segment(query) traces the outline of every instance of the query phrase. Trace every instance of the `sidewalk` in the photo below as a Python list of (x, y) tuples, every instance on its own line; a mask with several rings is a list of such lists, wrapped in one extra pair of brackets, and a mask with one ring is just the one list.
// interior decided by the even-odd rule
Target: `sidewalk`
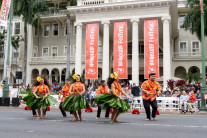
[[(13, 106), (0, 106), (0, 110), (24, 110), (25, 106), (26, 106), (25, 104), (21, 104), (21, 105), (17, 107)], [(159, 110), (161, 116), (162, 114), (166, 114), (170, 115), (168, 114), (176, 115), (189, 115), (189, 113), (184, 113), (186, 114), (182, 113), (182, 114), (178, 111), (177, 110), (173, 110), (171, 113), (169, 110), (163, 111)], [(203, 115), (207, 116), (207, 111), (205, 112), (198, 112), (191, 114), (194, 115)], [(59, 111), (59, 107), (57, 106), (52, 106), (51, 109), (51, 111)], [(97, 107), (92, 107), (93, 111), (94, 112), (98, 111), (97, 110)], [(145, 114), (145, 111), (143, 110), (140, 111), (141, 114)], [(130, 108), (127, 113), (131, 113), (132, 112)]]

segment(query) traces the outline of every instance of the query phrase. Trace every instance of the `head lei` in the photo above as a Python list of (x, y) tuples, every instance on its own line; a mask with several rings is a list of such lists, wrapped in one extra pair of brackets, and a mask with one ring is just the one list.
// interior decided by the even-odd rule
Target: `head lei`
[(74, 74), (73, 77), (73, 79), (76, 79), (78, 75), (76, 74)]
[(110, 74), (110, 78), (115, 79), (119, 78), (118, 77), (118, 74), (115, 72)]
[(41, 77), (37, 77), (37, 82), (40, 82), (41, 81)]

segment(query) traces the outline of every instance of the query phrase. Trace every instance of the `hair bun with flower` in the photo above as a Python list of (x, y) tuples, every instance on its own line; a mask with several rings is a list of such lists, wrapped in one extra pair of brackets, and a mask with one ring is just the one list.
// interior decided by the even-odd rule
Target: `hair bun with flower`
[(72, 79), (76, 79), (78, 75), (76, 74), (75, 73), (72, 77), (74, 78)]
[(41, 81), (41, 77), (37, 77), (37, 82), (40, 82)]
[(119, 78), (118, 77), (118, 74), (115, 72), (110, 74), (110, 78), (115, 79)]

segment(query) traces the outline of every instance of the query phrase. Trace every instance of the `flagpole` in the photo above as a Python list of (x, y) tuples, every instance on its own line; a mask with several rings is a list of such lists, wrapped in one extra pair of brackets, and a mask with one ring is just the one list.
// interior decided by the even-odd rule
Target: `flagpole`
[[(204, 36), (204, 14), (203, 10), (201, 10), (201, 36), (202, 52), (202, 81), (201, 96), (201, 104), (200, 111), (206, 111), (205, 101), (204, 94), (205, 93), (207, 92), (206, 85), (206, 78), (205, 73), (206, 75), (205, 70), (205, 51)], [(201, 9), (203, 9), (203, 0), (202, 0), (201, 7)]]
[[(9, 20), (9, 34), (8, 33), (8, 32), (7, 30), (7, 35), (8, 35), (10, 35), (9, 36), (7, 41), (8, 41), (7, 55), (6, 68), (6, 79), (3, 91), (3, 97), (7, 98), (9, 94), (9, 90), (8, 79), (8, 70), (9, 72), (8, 67), (10, 64), (10, 52), (11, 38), (11, 31), (13, 30), (11, 30), (13, 14), (13, 0), (11, 0), (10, 5)], [(11, 72), (11, 68), (10, 66), (10, 70)]]

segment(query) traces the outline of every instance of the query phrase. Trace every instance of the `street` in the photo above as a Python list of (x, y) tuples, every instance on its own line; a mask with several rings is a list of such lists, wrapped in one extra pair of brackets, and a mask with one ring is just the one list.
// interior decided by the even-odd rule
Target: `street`
[(0, 138), (25, 138), (29, 137), (32, 138), (39, 137), (50, 138), (87, 137), (130, 137), (147, 138), (151, 137), (168, 138), (206, 138), (207, 132), (207, 116), (197, 115), (158, 115), (158, 121), (145, 121), (145, 114), (137, 115), (133, 115), (129, 113), (121, 114), (119, 118), (120, 123), (110, 124), (108, 119), (103, 118), (105, 114), (101, 114), (102, 119), (96, 120), (96, 113), (83, 113), (84, 122), (72, 122), (73, 117), (68, 114), (69, 118), (61, 118), (61, 113), (58, 111), (51, 111), (47, 112), (48, 118), (46, 119), (36, 120), (36, 118), (31, 117), (32, 113), (31, 111), (19, 110), (12, 110), (4, 109), (0, 111)]

